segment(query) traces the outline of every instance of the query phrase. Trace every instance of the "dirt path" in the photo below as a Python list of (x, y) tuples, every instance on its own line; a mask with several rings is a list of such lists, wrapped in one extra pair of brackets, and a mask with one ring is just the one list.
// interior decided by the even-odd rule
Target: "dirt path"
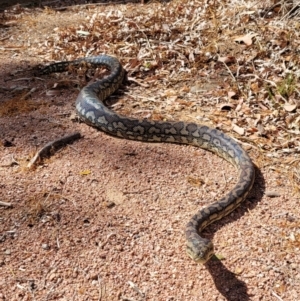
[[(207, 65), (215, 71), (211, 74), (198, 60), (190, 70), (185, 69), (183, 53), (174, 59), (184, 45), (179, 42), (179, 49), (170, 52), (167, 58), (163, 57), (164, 49), (169, 49), (174, 41), (162, 43), (157, 49), (147, 50), (154, 57), (160, 57), (156, 66), (151, 59), (143, 61), (147, 54), (142, 48), (134, 54), (132, 46), (142, 42), (140, 35), (149, 43), (155, 44), (147, 31), (140, 28), (147, 15), (155, 14), (152, 20), (160, 19), (160, 12), (166, 15), (163, 29), (153, 23), (157, 40), (162, 39), (169, 32), (182, 38), (187, 36), (183, 25), (172, 31), (171, 15), (188, 10), (185, 2), (175, 2), (167, 4), (159, 3), (106, 6), (80, 6), (63, 10), (17, 7), (6, 15), (1, 28), (0, 105), (0, 200), (13, 206), (0, 206), (0, 301), (39, 300), (210, 300), (295, 300), (300, 298), (300, 270), (299, 193), (295, 187), (299, 174), (291, 173), (299, 163), (298, 153), (273, 158), (273, 148), (266, 149), (254, 143), (251, 136), (238, 136), (227, 121), (232, 120), (242, 128), (239, 118), (249, 117), (247, 109), (255, 111), (256, 103), (243, 106), (234, 119), (229, 111), (220, 110), (219, 104), (232, 106), (234, 99), (224, 100), (230, 86), (230, 75), (225, 78), (211, 60)], [(119, 91), (114, 109), (120, 113), (143, 118), (189, 120), (220, 127), (241, 142), (257, 166), (257, 175), (253, 190), (243, 205), (227, 217), (207, 228), (204, 235), (213, 240), (217, 255), (223, 260), (211, 261), (203, 266), (192, 262), (185, 253), (184, 229), (187, 222), (198, 209), (217, 200), (233, 187), (236, 181), (236, 170), (225, 161), (210, 153), (188, 146), (139, 143), (112, 138), (78, 121), (74, 116), (74, 102), (85, 77), (79, 74), (36, 76), (37, 66), (54, 60), (67, 59), (104, 52), (119, 56), (134, 82)], [(63, 148), (31, 170), (25, 168), (36, 151), (48, 142), (77, 131), (81, 133), (82, 138)], [(192, 37), (192, 28), (206, 25), (192, 20), (187, 27), (191, 36), (185, 40), (185, 48)], [(113, 25), (127, 19), (124, 31), (115, 32)], [(92, 39), (83, 24), (91, 24), (100, 21), (99, 30), (91, 25)], [(194, 11), (206, 7), (193, 2), (189, 2)], [(208, 82), (204, 72), (211, 75)], [(106, 24), (107, 18), (111, 18), (112, 23)]]

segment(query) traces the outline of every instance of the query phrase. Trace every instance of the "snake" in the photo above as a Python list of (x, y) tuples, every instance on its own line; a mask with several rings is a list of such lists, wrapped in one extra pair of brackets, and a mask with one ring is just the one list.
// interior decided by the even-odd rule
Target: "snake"
[(210, 240), (201, 236), (202, 230), (212, 223), (226, 216), (234, 210), (245, 200), (253, 185), (255, 177), (255, 170), (254, 165), (246, 151), (240, 145), (237, 141), (218, 129), (199, 124), (180, 121), (157, 121), (146, 119), (136, 119), (118, 114), (106, 106), (105, 100), (119, 88), (127, 78), (127, 73), (118, 59), (108, 54), (81, 58), (71, 61), (65, 61), (51, 64), (43, 68), (40, 72), (45, 74), (68, 71), (70, 66), (78, 68), (83, 65), (93, 68), (101, 67), (107, 69), (110, 74), (83, 87), (80, 91), (76, 101), (76, 112), (84, 122), (110, 135), (121, 138), (145, 142), (187, 144), (210, 151), (223, 158), (235, 167), (238, 172), (238, 179), (236, 184), (225, 196), (195, 213), (188, 222), (185, 229), (186, 245), (186, 251), (189, 257), (198, 263), (205, 264), (214, 256), (214, 246)]

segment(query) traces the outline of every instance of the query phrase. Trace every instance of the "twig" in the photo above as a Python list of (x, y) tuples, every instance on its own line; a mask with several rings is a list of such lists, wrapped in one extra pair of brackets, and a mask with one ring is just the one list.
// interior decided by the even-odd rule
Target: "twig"
[(131, 281), (128, 281), (129, 286), (143, 298), (145, 298), (145, 294), (141, 291), (137, 285)]
[(232, 78), (234, 82), (237, 82), (236, 76), (235, 78), (234, 76), (230, 69), (227, 65), (227, 64), (223, 62), (224, 65), (227, 70)]
[(228, 184), (225, 173), (223, 171), (223, 176), (225, 183), (224, 191), (227, 187), (227, 183)]
[(32, 77), (28, 77), (30, 78), (20, 78), (11, 80), (11, 82), (24, 81), (28, 81), (32, 80)]
[(12, 207), (12, 204), (10, 203), (0, 201), (0, 206), (11, 207)]
[(22, 100), (29, 98), (27, 97), (30, 96), (34, 91), (35, 93), (36, 88), (32, 88), (32, 89), (21, 97)]
[(97, 278), (98, 282), (99, 287), (100, 285), (99, 296), (98, 301), (100, 301), (103, 299), (101, 298), (105, 296), (105, 284), (104, 287), (104, 294), (103, 292), (103, 288), (102, 290), (103, 286), (102, 283), (101, 283), (99, 275), (98, 276)]
[(140, 81), (141, 80), (138, 80), (132, 77), (128, 77), (128, 81), (131, 82), (133, 82), (142, 87), (147, 88), (149, 87), (149, 85)]
[(77, 139), (81, 138), (81, 134), (79, 132), (75, 132), (75, 133), (68, 135), (50, 142), (40, 149), (30, 161), (27, 166), (27, 168), (31, 168), (35, 165), (38, 160), (40, 160), (45, 157), (50, 155), (55, 151), (59, 149), (63, 146), (68, 143), (70, 143)]
[(115, 235), (116, 235), (116, 233), (112, 233), (108, 235), (105, 241), (106, 242), (104, 242), (98, 247), (101, 249), (106, 245), (110, 238), (111, 237)]
[(278, 300), (282, 301), (284, 300), (273, 291), (271, 291), (272, 295), (276, 297)]

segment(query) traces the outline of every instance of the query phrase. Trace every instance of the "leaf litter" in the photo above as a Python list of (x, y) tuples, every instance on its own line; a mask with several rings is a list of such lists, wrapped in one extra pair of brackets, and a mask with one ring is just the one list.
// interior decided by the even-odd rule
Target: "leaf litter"
[[(220, 129), (239, 141), (255, 160), (260, 169), (269, 168), (285, 176), (293, 185), (293, 193), (299, 200), (300, 180), (299, 172), (300, 162), (300, 118), (299, 47), (300, 41), (299, 20), (299, 1), (267, 1), (263, 3), (252, 1), (176, 1), (166, 3), (152, 2), (142, 5), (133, 4), (68, 6), (63, 12), (50, 7), (43, 9), (25, 9), (19, 6), (3, 13), (2, 25), (31, 28), (22, 35), (23, 40), (16, 40), (8, 30), (1, 33), (1, 51), (12, 53), (26, 52), (31, 57), (37, 56), (40, 63), (68, 60), (105, 53), (118, 57), (128, 72), (128, 77), (134, 79), (114, 108), (125, 115), (161, 120), (180, 120), (200, 122)], [(279, 272), (282, 276), (265, 296), (252, 300), (274, 300), (268, 294), (280, 300), (296, 300), (298, 291), (292, 288), (297, 280), (291, 278), (294, 274), (284, 266)], [(293, 251), (300, 246), (297, 218), (290, 216), (281, 226), (282, 246)], [(71, 85), (81, 85), (82, 74), (77, 74), (74, 81), (67, 79)], [(254, 276), (250, 273), (244, 273), (242, 268), (236, 268), (245, 278)], [(201, 187), (202, 177), (187, 176), (188, 179), (196, 179)], [(265, 194), (274, 197), (279, 196), (275, 190)], [(9, 110), (2, 108), (1, 116), (10, 114)], [(32, 103), (28, 102), (28, 111), (32, 110)], [(39, 29), (41, 36), (33, 35)], [(290, 234), (286, 233), (286, 227), (290, 227)], [(280, 228), (273, 219), (273, 226)], [(70, 13), (64, 20), (65, 12)], [(144, 298), (139, 293), (136, 298)], [(42, 26), (43, 19), (47, 20)]]

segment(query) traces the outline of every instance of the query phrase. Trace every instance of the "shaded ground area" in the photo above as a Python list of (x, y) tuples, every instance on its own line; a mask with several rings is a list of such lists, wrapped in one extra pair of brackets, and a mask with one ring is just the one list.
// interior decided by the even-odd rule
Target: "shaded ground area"
[(0, 0), (0, 10), (9, 9), (11, 6), (16, 5), (20, 5), (21, 7), (25, 7), (29, 8), (38, 7), (40, 8), (49, 7), (56, 9), (68, 7), (76, 5), (85, 5), (100, 4), (119, 3), (117, 4), (124, 3), (141, 3), (141, 1), (137, 0), (89, 0), (91, 1), (83, 0), (66, 0), (62, 1), (58, 0), (7, 0)]

